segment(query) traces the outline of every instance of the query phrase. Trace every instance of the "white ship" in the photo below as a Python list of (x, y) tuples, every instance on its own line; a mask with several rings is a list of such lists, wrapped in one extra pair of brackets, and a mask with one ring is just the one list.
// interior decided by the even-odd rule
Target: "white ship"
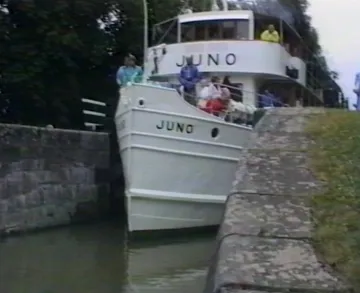
[[(231, 187), (241, 151), (246, 145), (252, 131), (250, 127), (229, 122), (205, 112), (187, 103), (175, 89), (147, 82), (122, 87), (115, 119), (126, 184), (126, 201), (129, 231), (162, 230), (214, 226), (220, 224), (227, 195)], [(316, 104), (321, 102), (315, 90), (307, 85), (306, 65), (301, 41), (296, 33), (285, 23), (278, 19), (270, 18), (265, 19), (249, 10), (227, 10), (226, 3), (223, 3), (224, 9), (204, 12), (183, 14), (154, 26), (154, 45), (146, 49), (147, 61), (144, 66), (145, 73), (163, 79), (172, 84), (178, 83), (178, 75), (186, 57), (191, 55), (200, 72), (221, 77), (229, 76), (233, 84), (241, 85), (243, 94), (243, 103), (255, 107), (258, 103), (258, 91), (268, 85), (276, 86), (286, 92), (287, 104), (294, 106), (300, 101)], [(284, 42), (272, 43), (258, 40), (261, 30), (266, 29), (267, 24), (281, 24), (276, 28)]]

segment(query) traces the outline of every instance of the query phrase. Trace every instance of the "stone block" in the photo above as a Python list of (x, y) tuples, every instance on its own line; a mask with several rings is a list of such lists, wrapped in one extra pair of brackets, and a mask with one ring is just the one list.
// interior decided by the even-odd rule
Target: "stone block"
[(246, 194), (237, 193), (229, 196), (224, 214), (223, 220), (218, 235), (219, 239), (233, 233), (246, 236), (266, 236), (290, 238), (310, 238), (312, 229), (311, 227), (310, 210), (308, 203), (308, 199), (303, 197), (276, 196), (268, 195)]
[(38, 188), (37, 192), (40, 199), (43, 200), (43, 206), (53, 205), (58, 206), (65, 202), (72, 201), (76, 192), (76, 185), (60, 184), (45, 184)]
[(316, 179), (311, 172), (307, 164), (308, 158), (306, 153), (302, 152), (297, 152), (257, 150), (248, 150), (246, 165), (242, 173), (237, 173), (237, 177), (234, 183), (234, 191), (245, 192), (248, 190), (255, 193), (280, 195), (285, 194), (308, 195), (312, 193), (317, 192), (321, 189), (322, 185)]
[(72, 165), (74, 166), (69, 165), (65, 167), (60, 167), (59, 165), (59, 168), (54, 170), (53, 173), (57, 175), (60, 179), (60, 182), (64, 184), (91, 184), (94, 182), (95, 178), (94, 169), (84, 166), (85, 165), (81, 166), (80, 164), (78, 165)]
[(75, 194), (75, 199), (74, 197), (75, 202), (79, 203), (84, 202), (94, 202), (98, 200), (98, 190), (99, 186), (95, 184), (81, 184), (77, 185), (77, 190)]
[(279, 109), (273, 109), (267, 110), (265, 114), (261, 120), (257, 124), (254, 131), (260, 134), (266, 132), (275, 132), (296, 133), (303, 132), (308, 124), (309, 118), (324, 112), (324, 110), (315, 109), (307, 108), (290, 108), (286, 109), (283, 108)]
[(88, 134), (88, 132), (81, 132), (81, 138), (80, 145), (84, 148), (82, 149), (95, 150), (100, 150), (105, 152), (109, 152), (109, 148), (110, 144), (109, 139), (109, 134), (107, 133), (91, 132), (90, 131), (91, 135)]
[(15, 146), (37, 146), (41, 145), (41, 128), (28, 126), (19, 125), (11, 124), (0, 124), (0, 138), (2, 145)]
[(305, 134), (301, 133), (295, 133), (273, 132), (265, 132), (258, 135), (252, 148), (253, 149), (265, 149), (283, 151), (306, 151), (314, 144)]
[(70, 223), (79, 209), (79, 205), (83, 205), (82, 209), (87, 216), (97, 216), (89, 211), (89, 206), (92, 205), (91, 209), (96, 210), (98, 203), (99, 196), (106, 197), (108, 192), (109, 146), (109, 134), (101, 133), (32, 127), (17, 125), (0, 124), (0, 138), (3, 142), (0, 146), (0, 230), (23, 231), (29, 229), (40, 228)]
[(41, 142), (43, 146), (52, 148), (58, 146), (59, 148), (66, 149), (73, 149), (75, 145), (76, 146), (80, 146), (81, 139), (81, 135), (82, 136), (80, 131), (73, 130), (57, 129), (58, 128), (51, 129), (41, 128)]
[(8, 211), (3, 217), (3, 221), (4, 221), (3, 225), (2, 230), (6, 232), (15, 232), (22, 231), (26, 225), (26, 215), (23, 211), (15, 212), (10, 212)]
[(29, 159), (19, 160), (13, 161), (8, 164), (8, 173), (10, 173), (20, 171), (31, 171), (44, 170), (45, 162), (46, 161), (42, 158), (36, 158), (34, 159)]
[(6, 200), (0, 200), (0, 215), (3, 214), (7, 213), (8, 211), (8, 201)]
[[(236, 235), (232, 235), (225, 238), (221, 243), (218, 253), (218, 257), (217, 268), (214, 277), (214, 288), (220, 289), (223, 286), (229, 286), (232, 284), (239, 286), (243, 285), (250, 289), (263, 291), (267, 289), (272, 292), (288, 290), (292, 290), (298, 292), (347, 292), (350, 288), (337, 276), (333, 273), (323, 264), (318, 261), (314, 252), (311, 244), (306, 241), (299, 240), (279, 239), (273, 239), (257, 237), (240, 237)], [(222, 292), (214, 290), (212, 292)]]

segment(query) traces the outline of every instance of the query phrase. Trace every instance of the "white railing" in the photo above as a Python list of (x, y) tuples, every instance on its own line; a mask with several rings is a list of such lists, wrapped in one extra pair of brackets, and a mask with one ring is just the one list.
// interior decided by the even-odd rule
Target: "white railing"
[[(214, 115), (223, 119), (231, 123), (251, 125), (255, 114), (259, 109), (255, 103), (259, 100), (263, 99), (264, 95), (241, 89), (232, 85), (216, 84), (221, 88), (227, 88), (230, 92), (230, 97), (227, 109), (218, 113), (211, 111), (207, 111), (206, 104), (201, 105), (201, 102), (205, 102), (211, 99), (211, 97), (205, 100), (200, 98), (200, 93), (201, 87), (200, 83), (194, 84), (196, 95), (190, 95), (190, 98), (195, 102), (191, 104), (209, 113), (209, 115)], [(150, 84), (168, 88), (176, 89), (181, 96), (185, 99), (184, 92), (181, 85), (164, 81), (147, 80), (146, 84)], [(290, 106), (277, 99), (273, 100), (268, 96), (267, 97), (270, 106), (264, 108), (266, 109), (274, 107), (288, 107)], [(187, 94), (187, 98), (189, 99), (189, 94)], [(256, 97), (254, 102), (254, 96)], [(132, 83), (129, 83), (130, 86)]]

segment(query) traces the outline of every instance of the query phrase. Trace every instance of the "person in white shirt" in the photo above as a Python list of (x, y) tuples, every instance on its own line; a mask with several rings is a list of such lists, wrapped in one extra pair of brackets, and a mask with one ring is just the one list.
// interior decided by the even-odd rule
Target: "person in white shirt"
[(209, 96), (211, 99), (220, 98), (222, 96), (222, 92), (220, 82), (220, 78), (215, 76), (211, 78), (211, 81), (209, 85)]
[(204, 78), (199, 83), (198, 97), (199, 99), (203, 99), (207, 100), (209, 97), (209, 84), (208, 80)]

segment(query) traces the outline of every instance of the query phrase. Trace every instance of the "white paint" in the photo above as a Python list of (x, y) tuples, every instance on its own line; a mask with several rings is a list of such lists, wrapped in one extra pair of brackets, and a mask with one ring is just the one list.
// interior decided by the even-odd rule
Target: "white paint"
[(94, 100), (83, 98), (80, 100), (84, 103), (88, 103), (97, 105), (102, 106), (106, 106), (106, 103)]
[[(260, 41), (250, 41), (243, 40), (239, 41), (211, 41), (173, 44), (167, 46), (167, 54), (160, 59), (158, 65), (158, 75), (165, 76), (174, 75), (178, 75), (181, 69), (184, 57), (192, 55), (195, 63), (198, 67), (200, 72), (210, 72), (218, 74), (228, 74), (233, 77), (239, 75), (253, 76), (254, 75), (270, 75), (274, 78), (283, 79), (291, 79), (285, 74), (286, 66), (291, 65), (299, 70), (299, 77), (297, 82), (305, 87), (306, 83), (306, 65), (301, 59), (293, 57), (279, 44)], [(149, 61), (149, 68), (153, 69), (151, 61)]]
[(106, 117), (106, 114), (94, 111), (87, 110), (83, 110), (83, 113), (89, 115), (97, 116), (102, 117)]
[[(227, 195), (231, 187), (241, 150), (248, 143), (252, 130), (244, 126), (228, 123), (187, 103), (175, 90), (143, 83), (128, 86), (122, 89), (115, 120), (126, 182), (126, 203), (128, 214), (129, 231), (136, 231), (170, 229), (216, 225), (220, 224)], [(158, 58), (156, 75), (167, 78), (169, 82), (176, 83), (185, 57), (191, 55), (200, 72), (223, 77), (229, 74), (233, 83), (243, 83), (243, 91), (244, 107), (257, 105), (258, 84), (267, 79), (282, 81), (286, 80), (306, 86), (306, 64), (298, 58), (293, 57), (279, 44), (254, 40), (254, 17), (252, 11), (212, 11), (208, 12), (187, 14), (178, 16), (179, 23), (224, 19), (249, 19), (249, 40), (230, 40), (168, 44), (149, 48), (144, 77), (150, 76), (155, 68), (154, 57)], [(299, 69), (299, 78), (295, 81), (286, 75), (286, 66)], [(211, 134), (214, 129), (219, 130), (219, 135), (213, 138)]]
[(232, 10), (234, 11), (218, 11), (204, 12), (189, 14), (179, 15), (179, 23), (183, 23), (199, 21), (220, 20), (227, 20), (246, 19), (250, 19), (253, 17), (253, 13), (254, 12), (250, 11)]
[[(122, 94), (116, 114), (115, 120), (126, 182), (126, 190), (129, 227), (131, 231), (169, 229), (215, 225), (220, 223), (226, 198), (233, 180), (241, 150), (245, 147), (251, 133), (250, 128), (225, 122), (221, 119), (200, 110), (184, 101), (175, 90), (149, 85), (134, 85), (121, 90)], [(193, 133), (170, 131), (157, 128), (161, 120), (171, 121), (193, 125)], [(219, 135), (216, 139), (211, 137), (211, 132), (214, 127), (219, 128)], [(145, 103), (141, 106), (137, 105), (140, 98)]]

